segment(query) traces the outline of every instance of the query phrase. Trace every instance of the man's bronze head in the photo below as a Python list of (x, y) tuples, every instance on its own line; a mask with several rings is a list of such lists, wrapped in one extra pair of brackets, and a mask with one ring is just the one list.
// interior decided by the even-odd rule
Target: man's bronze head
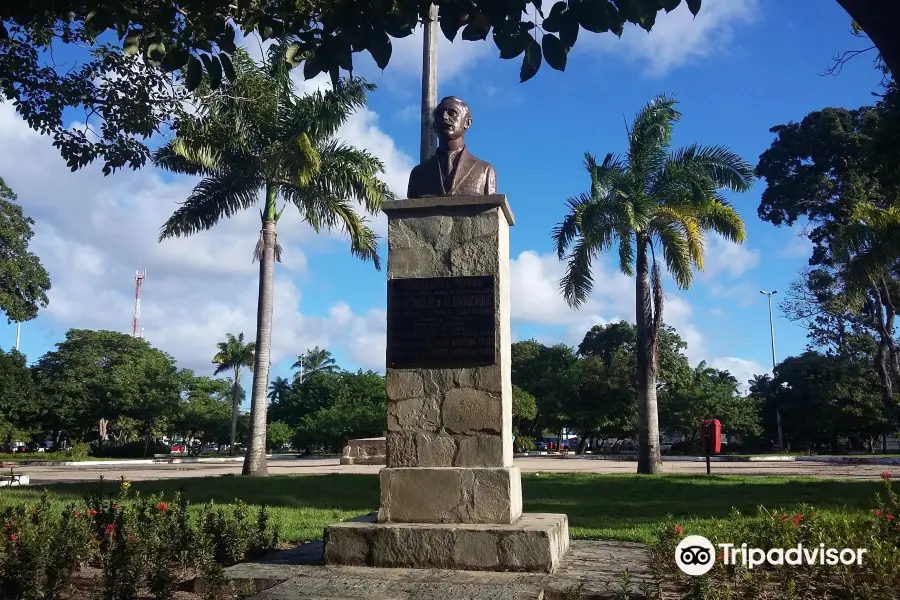
[(463, 138), (471, 123), (471, 112), (469, 106), (463, 101), (456, 97), (450, 96), (442, 99), (435, 108), (433, 116), (434, 129), (442, 142)]

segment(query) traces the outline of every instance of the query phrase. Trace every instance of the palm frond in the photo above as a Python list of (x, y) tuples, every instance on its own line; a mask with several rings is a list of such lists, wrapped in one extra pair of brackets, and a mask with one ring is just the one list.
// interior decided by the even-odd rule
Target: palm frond
[(754, 175), (754, 168), (740, 156), (723, 146), (704, 146), (693, 144), (677, 150), (670, 154), (666, 162), (666, 166), (677, 166), (679, 170), (689, 172), (695, 179), (698, 175), (707, 178), (717, 189), (727, 189), (738, 192), (748, 191), (752, 186)]
[(591, 198), (598, 199), (608, 195), (611, 190), (621, 185), (623, 176), (625, 171), (625, 166), (621, 158), (617, 154), (608, 153), (601, 164), (597, 164), (595, 157), (589, 153), (585, 153), (584, 165), (591, 178)]
[(569, 198), (566, 202), (569, 208), (569, 211), (564, 218), (553, 230), (551, 236), (559, 259), (562, 259), (565, 255), (572, 242), (581, 231), (580, 222), (580, 208), (590, 202), (590, 198), (586, 193), (575, 197)]
[(335, 88), (324, 91), (317, 91), (299, 98), (289, 106), (282, 107), (278, 114), (277, 130), (288, 139), (295, 137), (300, 132), (306, 132), (313, 140), (326, 140), (332, 138), (338, 130), (355, 111), (367, 105), (367, 93), (374, 90), (377, 86), (357, 77), (347, 80), (341, 80)]
[(718, 233), (726, 239), (735, 243), (743, 243), (746, 239), (746, 226), (738, 213), (725, 198), (717, 194), (712, 201), (702, 206), (698, 211), (698, 217), (700, 225), (703, 229), (710, 229)]
[(352, 254), (364, 260), (371, 260), (378, 270), (381, 266), (380, 256), (377, 251), (378, 235), (368, 227), (365, 220), (357, 213), (353, 204), (342, 197), (331, 195), (321, 188), (313, 185), (302, 187), (282, 183), (279, 189), (282, 197), (296, 206), (304, 220), (312, 226), (315, 231), (319, 231), (322, 227), (329, 229), (339, 228), (350, 237)]
[(218, 165), (213, 163), (218, 161), (211, 157), (206, 157), (206, 159), (201, 161), (193, 161), (186, 157), (181, 153), (175, 150), (175, 140), (167, 144), (158, 148), (152, 155), (151, 159), (154, 165), (174, 173), (198, 176), (209, 176), (218, 172)]
[(692, 205), (676, 205), (674, 206), (661, 206), (656, 209), (653, 229), (674, 228), (683, 239), (688, 253), (688, 257), (699, 270), (703, 270), (705, 239), (703, 229), (697, 216), (697, 209)]
[(569, 256), (566, 272), (560, 282), (560, 290), (570, 307), (577, 308), (586, 302), (592, 290), (593, 284), (593, 278), (591, 273), (592, 251), (587, 241), (583, 239), (578, 241)]
[(887, 273), (896, 268), (900, 257), (900, 203), (884, 208), (869, 203), (861, 203), (856, 206), (832, 244), (835, 259), (840, 262), (842, 279), (853, 294), (859, 296), (884, 278)]
[(654, 237), (658, 242), (663, 254), (667, 269), (680, 289), (689, 289), (693, 276), (693, 266), (689, 247), (686, 239), (676, 222), (667, 227), (656, 227), (653, 233)]
[(618, 241), (619, 268), (622, 273), (630, 277), (634, 275), (633, 268), (635, 257), (635, 249), (633, 243), (632, 237), (629, 229), (622, 227), (617, 233)]
[(184, 236), (212, 228), (222, 217), (227, 218), (254, 205), (257, 201), (259, 191), (263, 185), (263, 181), (243, 173), (206, 177), (196, 185), (188, 199), (182, 203), (162, 227), (159, 236), (160, 241), (167, 238)]
[(385, 182), (378, 177), (384, 171), (384, 165), (380, 159), (366, 151), (332, 140), (319, 147), (319, 154), (321, 158), (320, 172), (311, 184), (326, 194), (359, 202), (371, 215), (379, 212), (384, 201), (395, 199)]
[(634, 120), (628, 136), (628, 164), (629, 170), (639, 188), (643, 188), (647, 177), (659, 169), (664, 162), (671, 140), (673, 123), (680, 118), (680, 114), (675, 108), (677, 101), (665, 93), (654, 98), (639, 111)]

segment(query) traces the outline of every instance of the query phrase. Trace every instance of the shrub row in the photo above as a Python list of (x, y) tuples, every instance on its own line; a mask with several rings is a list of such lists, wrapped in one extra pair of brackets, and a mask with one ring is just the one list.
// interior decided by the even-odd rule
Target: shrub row
[[(131, 491), (129, 482), (123, 480), (117, 492), (91, 491), (79, 502), (62, 506), (46, 490), (39, 502), (8, 507), (3, 510), (0, 550), (0, 598), (21, 600), (52, 599), (71, 594), (76, 577), (86, 566), (99, 574), (94, 592), (104, 600), (134, 600), (142, 594), (161, 600), (172, 599), (180, 582), (198, 575), (218, 584), (209, 586), (209, 595), (215, 597), (224, 593), (222, 568), (273, 549), (278, 546), (278, 529), (270, 524), (266, 507), (253, 511), (241, 502), (227, 506), (204, 504), (199, 511), (191, 511), (189, 503), (179, 494), (167, 500), (160, 496), (142, 496)], [(73, 597), (86, 597), (85, 590), (79, 589)]]

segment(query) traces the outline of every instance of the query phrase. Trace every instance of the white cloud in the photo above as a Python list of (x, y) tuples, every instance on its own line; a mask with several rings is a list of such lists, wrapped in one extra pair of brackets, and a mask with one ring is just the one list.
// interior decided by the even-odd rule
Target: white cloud
[(749, 249), (745, 244), (737, 244), (726, 239), (716, 233), (711, 233), (707, 238), (707, 243), (704, 252), (704, 269), (698, 274), (698, 278), (710, 280), (724, 273), (732, 277), (738, 277), (759, 265), (760, 259), (760, 251), (753, 249)]
[[(548, 334), (542, 335), (542, 343), (564, 342), (571, 345), (580, 343), (586, 331), (592, 326), (622, 320), (635, 322), (634, 280), (613, 269), (602, 257), (593, 263), (594, 291), (580, 310), (571, 310), (559, 294), (559, 283), (566, 266), (552, 254), (540, 254), (534, 251), (525, 251), (511, 261), (511, 314), (514, 322), (560, 327), (564, 331), (558, 339)], [(686, 355), (693, 365), (704, 359), (711, 363), (708, 350), (703, 335), (693, 320), (694, 310), (688, 301), (676, 294), (670, 292), (665, 294), (663, 316), (666, 324), (673, 327), (688, 345)]]
[(413, 123), (418, 123), (420, 119), (421, 106), (412, 104), (404, 107), (394, 113), (395, 118), (401, 121)]
[(782, 257), (789, 258), (808, 258), (812, 255), (813, 245), (806, 234), (803, 230), (797, 231), (790, 228), (788, 231), (792, 234), (789, 238), (787, 242), (783, 244), (778, 254)]
[(711, 295), (715, 297), (729, 299), (736, 301), (741, 307), (746, 308), (756, 303), (759, 299), (760, 294), (758, 288), (748, 282), (740, 282), (733, 285), (722, 285), (714, 282), (710, 287)]
[(733, 41), (736, 27), (755, 20), (757, 11), (757, 0), (706, 0), (695, 19), (683, 1), (672, 13), (660, 12), (650, 33), (638, 27), (626, 24), (622, 39), (617, 39), (613, 34), (583, 35), (576, 47), (592, 47), (602, 51), (615, 52), (644, 67), (646, 75), (661, 76), (692, 61), (728, 51)]
[[(48, 139), (30, 130), (9, 104), (0, 106), (0, 139), (16, 152), (0, 152), (0, 173), (19, 196), (24, 212), (36, 220), (32, 248), (49, 271), (53, 285), (49, 305), (37, 322), (47, 328), (64, 330), (72, 327), (131, 331), (135, 269), (146, 268), (148, 273), (142, 292), (142, 324), (148, 341), (173, 355), (181, 366), (209, 373), (215, 345), (228, 332), (244, 332), (251, 340), (255, 335), (258, 266), (250, 262), (259, 231), (259, 215), (252, 209), (220, 222), (213, 230), (184, 238), (157, 242), (158, 228), (191, 190), (194, 178), (170, 177), (151, 167), (104, 177), (96, 165), (71, 173)], [(277, 267), (272, 357), (274, 363), (312, 345), (346, 349), (361, 368), (383, 368), (384, 311), (376, 308), (358, 316), (339, 301), (327, 316), (317, 317), (302, 313), (302, 294), (298, 288), (307, 274), (307, 257), (302, 248), (319, 239), (290, 209), (279, 223), (279, 242), (284, 246), (283, 263)], [(383, 159), (387, 167), (386, 179), (393, 188), (405, 183), (409, 160), (378, 127), (375, 113), (362, 112), (352, 116), (340, 134), (349, 143), (369, 149)], [(326, 239), (319, 243), (348, 243)], [(360, 262), (358, 268), (372, 268)]]
[(738, 381), (742, 392), (745, 393), (749, 390), (749, 381), (754, 375), (768, 373), (771, 369), (767, 369), (755, 361), (734, 357), (721, 357), (713, 359), (709, 363), (710, 366), (717, 369), (729, 371)]
[(632, 320), (634, 312), (633, 285), (630, 279), (620, 273), (606, 272), (599, 267), (594, 270), (594, 295), (577, 311), (571, 310), (559, 292), (559, 282), (564, 273), (565, 265), (552, 254), (539, 255), (536, 251), (525, 251), (511, 261), (510, 267), (511, 289), (511, 319), (545, 325), (580, 327), (586, 323), (592, 323), (580, 330), (582, 335), (592, 324), (606, 321), (599, 315), (602, 311), (609, 317), (617, 315)]
[[(438, 77), (440, 82), (448, 82), (465, 74), (465, 70), (479, 59), (492, 55), (496, 50), (490, 38), (486, 41), (463, 41), (459, 34), (454, 42), (448, 41), (439, 28), (437, 32), (438, 42)], [(392, 53), (390, 63), (385, 71), (389, 74), (398, 74), (405, 77), (421, 78), (422, 69), (423, 39), (424, 28), (420, 24), (412, 35), (399, 39), (392, 39)]]

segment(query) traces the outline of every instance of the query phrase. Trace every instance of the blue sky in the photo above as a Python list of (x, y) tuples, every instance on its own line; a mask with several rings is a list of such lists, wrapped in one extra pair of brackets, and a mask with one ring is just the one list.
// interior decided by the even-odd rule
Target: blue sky
[[(651, 34), (629, 28), (622, 39), (583, 32), (563, 74), (545, 65), (531, 82), (518, 84), (519, 60), (500, 61), (492, 44), (461, 42), (440, 45), (439, 95), (460, 95), (473, 109), (473, 125), (467, 140), (470, 151), (496, 166), (499, 191), (507, 195), (517, 220), (511, 236), (514, 337), (576, 344), (592, 324), (634, 317), (634, 282), (618, 274), (611, 259), (597, 262), (595, 294), (581, 311), (570, 311), (556, 292), (562, 266), (552, 253), (550, 231), (564, 214), (566, 198), (588, 188), (581, 160), (586, 151), (597, 155), (624, 150), (625, 125), (645, 102), (662, 91), (677, 95), (683, 116), (675, 131), (675, 144), (726, 144), (753, 164), (773, 139), (768, 129), (826, 106), (856, 107), (870, 102), (880, 78), (866, 56), (847, 66), (839, 77), (820, 76), (836, 53), (862, 44), (849, 34), (849, 19), (834, 0), (708, 0), (695, 21), (684, 7), (660, 19)], [(143, 324), (147, 338), (191, 368), (207, 372), (215, 343), (228, 331), (253, 335), (257, 270), (250, 260), (259, 225), (252, 211), (195, 238), (156, 244), (157, 228), (195, 182), (146, 169), (104, 178), (95, 167), (70, 175), (48, 140), (28, 130), (6, 105), (0, 105), (0, 133), (5, 141), (0, 172), (37, 224), (33, 247), (48, 267), (54, 284), (49, 308), (22, 328), (22, 349), (33, 360), (54, 346), (71, 326), (130, 331), (134, 269), (149, 269), (143, 295)], [(771, 368), (767, 307), (759, 289), (785, 290), (809, 257), (809, 245), (796, 231), (761, 222), (755, 214), (764, 183), (757, 182), (752, 192), (731, 197), (747, 225), (747, 243), (741, 246), (710, 238), (706, 269), (685, 292), (667, 278), (665, 319), (689, 342), (689, 357), (731, 370), (742, 380)], [(316, 344), (331, 349), (342, 366), (383, 369), (385, 274), (350, 257), (341, 235), (314, 236), (289, 209), (279, 226), (286, 257), (277, 274), (273, 377), (287, 374), (296, 354)], [(383, 74), (366, 58), (357, 58), (359, 73), (379, 85), (366, 110), (352, 117), (341, 136), (376, 153), (386, 162), (386, 179), (398, 194), (405, 194), (406, 176), (418, 157), (418, 115), (421, 38), (417, 35), (394, 43), (394, 58)], [(778, 359), (804, 350), (806, 332), (783, 318), (775, 306)], [(0, 345), (9, 348), (15, 341), (15, 325), (0, 330)], [(303, 82), (304, 91), (324, 82)], [(383, 216), (374, 225), (384, 232)]]

